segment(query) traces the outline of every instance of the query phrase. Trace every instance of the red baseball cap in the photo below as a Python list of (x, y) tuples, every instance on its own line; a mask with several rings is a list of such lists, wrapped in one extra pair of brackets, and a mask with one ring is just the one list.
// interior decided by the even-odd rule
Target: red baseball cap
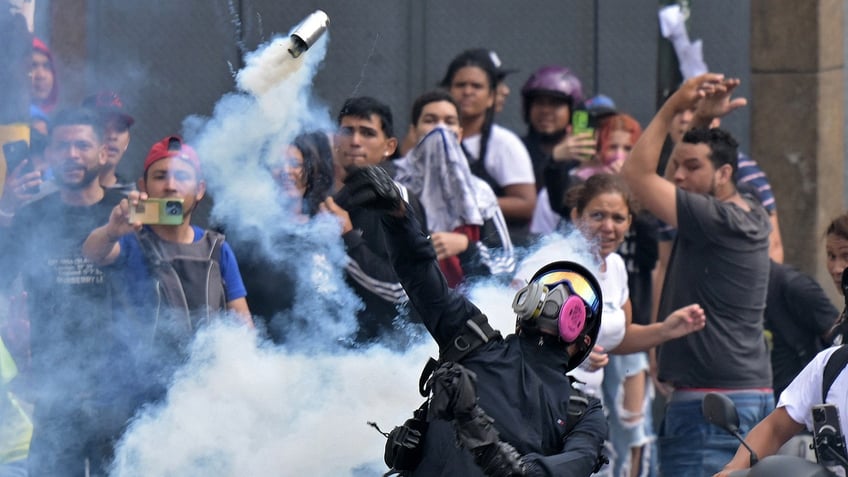
[(199, 175), (201, 171), (199, 158), (195, 150), (191, 147), (183, 142), (182, 138), (178, 136), (168, 136), (154, 144), (148, 154), (144, 162), (144, 171), (145, 175), (151, 165), (155, 162), (159, 160), (171, 157), (176, 157), (185, 161), (193, 166)]

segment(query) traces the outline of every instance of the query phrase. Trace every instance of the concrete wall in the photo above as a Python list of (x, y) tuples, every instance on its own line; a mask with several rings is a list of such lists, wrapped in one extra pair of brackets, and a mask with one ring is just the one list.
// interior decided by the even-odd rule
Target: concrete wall
[(753, 153), (769, 176), (778, 201), (787, 262), (795, 264), (816, 277), (837, 303), (841, 302), (826, 271), (822, 235), (828, 223), (844, 209), (844, 67), (843, 30), (844, 2), (840, 0), (753, 0), (752, 5), (752, 127)]

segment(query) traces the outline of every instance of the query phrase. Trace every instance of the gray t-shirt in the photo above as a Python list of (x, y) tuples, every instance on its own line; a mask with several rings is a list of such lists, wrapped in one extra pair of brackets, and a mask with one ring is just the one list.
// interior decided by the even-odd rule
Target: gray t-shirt
[(659, 308), (661, 320), (676, 309), (691, 303), (698, 303), (704, 308), (708, 322), (703, 330), (665, 343), (659, 349), (659, 378), (680, 387), (715, 388), (769, 388), (772, 384), (770, 363), (763, 332), (763, 319), (769, 274), (769, 260), (768, 255), (770, 224), (767, 213), (755, 200), (745, 197), (751, 208), (747, 213), (735, 204), (720, 201), (711, 196), (686, 192), (678, 189), (676, 193), (677, 202), (678, 232), (671, 254)]

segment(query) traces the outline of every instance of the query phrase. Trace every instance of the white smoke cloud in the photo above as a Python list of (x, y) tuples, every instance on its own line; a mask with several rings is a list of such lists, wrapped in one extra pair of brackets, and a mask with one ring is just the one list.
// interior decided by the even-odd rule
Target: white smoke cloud
[[(337, 476), (381, 475), (386, 470), (382, 460), (385, 439), (365, 422), (374, 420), (386, 431), (402, 423), (423, 400), (417, 393), (418, 379), (427, 357), (437, 355), (436, 344), (428, 337), (402, 351), (377, 345), (354, 350), (339, 343), (355, 329), (355, 312), (360, 303), (343, 281), (343, 269), (346, 257), (335, 219), (320, 216), (307, 222), (294, 219), (291, 204), (285, 203), (262, 164), (263, 156), (292, 140), (299, 131), (333, 128), (328, 111), (311, 97), (311, 81), (326, 53), (327, 34), (296, 61), (287, 54), (288, 38), (277, 38), (252, 53), (237, 78), (241, 91), (224, 96), (218, 103), (211, 118), (190, 117), (185, 121), (186, 137), (199, 151), (208, 185), (216, 200), (212, 218), (230, 230), (253, 235), (270, 263), (289, 263), (298, 280), (293, 314), (307, 319), (312, 336), (298, 336), (298, 342), (315, 341), (320, 346), (274, 345), (260, 338), (255, 331), (227, 325), (212, 326), (197, 333), (188, 362), (176, 375), (163, 402), (141, 409), (117, 446), (111, 477), (204, 476), (267, 476), (290, 475)], [(511, 304), (514, 290), (493, 284), (473, 289), (472, 298), (506, 336), (515, 328)], [(517, 276), (521, 281), (547, 261), (569, 259), (592, 265), (583, 240), (551, 240)], [(292, 237), (291, 243), (279, 243), (279, 236)]]
[(277, 38), (250, 54), (237, 78), (241, 91), (221, 97), (210, 118), (192, 117), (185, 120), (186, 137), (198, 151), (210, 192), (214, 195), (213, 220), (239, 235), (249, 235), (261, 248), (269, 263), (289, 263), (296, 280), (294, 315), (308, 319), (310, 336), (297, 335), (297, 342), (281, 348), (259, 338), (254, 331), (223, 325), (203, 329), (194, 340), (188, 362), (176, 375), (166, 397), (160, 404), (147, 406), (134, 419), (117, 448), (110, 476), (155, 476), (374, 475), (386, 471), (382, 461), (385, 438), (365, 423), (374, 420), (388, 430), (407, 419), (422, 400), (417, 394), (417, 381), (427, 355), (435, 353), (435, 346), (429, 339), (400, 354), (377, 345), (362, 350), (345, 347), (343, 339), (356, 329), (355, 312), (361, 304), (342, 279), (346, 257), (340, 237), (340, 226), (333, 217), (319, 216), (306, 222), (296, 216), (262, 164), (264, 156), (274, 153), (304, 130), (332, 130), (329, 114), (311, 98), (311, 81), (327, 50), (326, 35), (296, 60), (287, 53), (289, 38)]
[[(146, 409), (138, 416), (122, 440), (111, 475), (115, 477), (198, 476), (274, 476), (283, 475), (350, 476), (379, 475), (387, 470), (382, 462), (385, 439), (365, 423), (374, 420), (386, 431), (406, 420), (423, 399), (416, 393), (421, 370), (428, 356), (437, 356), (438, 349), (430, 338), (402, 352), (378, 346), (355, 350), (339, 348), (333, 353), (300, 353), (259, 340), (253, 331), (233, 326), (216, 326), (202, 331), (193, 343), (190, 361), (177, 375), (162, 406)], [(514, 330), (515, 317), (511, 305), (514, 289), (491, 283), (472, 288), (471, 298), (505, 336)], [(565, 259), (576, 261), (595, 269), (586, 241), (578, 235), (552, 237), (522, 265), (535, 272), (536, 264)]]
[(433, 343), (419, 344), (402, 355), (379, 346), (357, 351), (348, 350), (337, 354), (301, 354), (258, 341), (254, 332), (241, 328), (219, 326), (210, 328), (199, 334), (193, 345), (190, 362), (178, 373), (162, 407), (146, 410), (134, 422), (124, 438), (111, 475), (118, 477), (179, 475), (185, 477), (311, 475), (315, 476), (376, 475), (386, 471), (382, 459), (385, 439), (365, 422), (375, 421), (388, 430), (394, 425), (402, 423), (423, 400), (416, 392), (418, 377), (427, 356), (436, 351)]

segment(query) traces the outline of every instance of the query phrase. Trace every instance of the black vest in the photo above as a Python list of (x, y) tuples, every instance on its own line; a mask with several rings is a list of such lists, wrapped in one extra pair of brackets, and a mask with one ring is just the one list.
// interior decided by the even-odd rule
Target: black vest
[(169, 321), (168, 327), (174, 326), (189, 334), (218, 313), (226, 311), (226, 296), (219, 261), (225, 236), (219, 233), (207, 230), (199, 241), (189, 244), (174, 243), (161, 240), (151, 230), (143, 229), (136, 234), (155, 285), (155, 309), (154, 335), (160, 324), (160, 320), (165, 315)]

